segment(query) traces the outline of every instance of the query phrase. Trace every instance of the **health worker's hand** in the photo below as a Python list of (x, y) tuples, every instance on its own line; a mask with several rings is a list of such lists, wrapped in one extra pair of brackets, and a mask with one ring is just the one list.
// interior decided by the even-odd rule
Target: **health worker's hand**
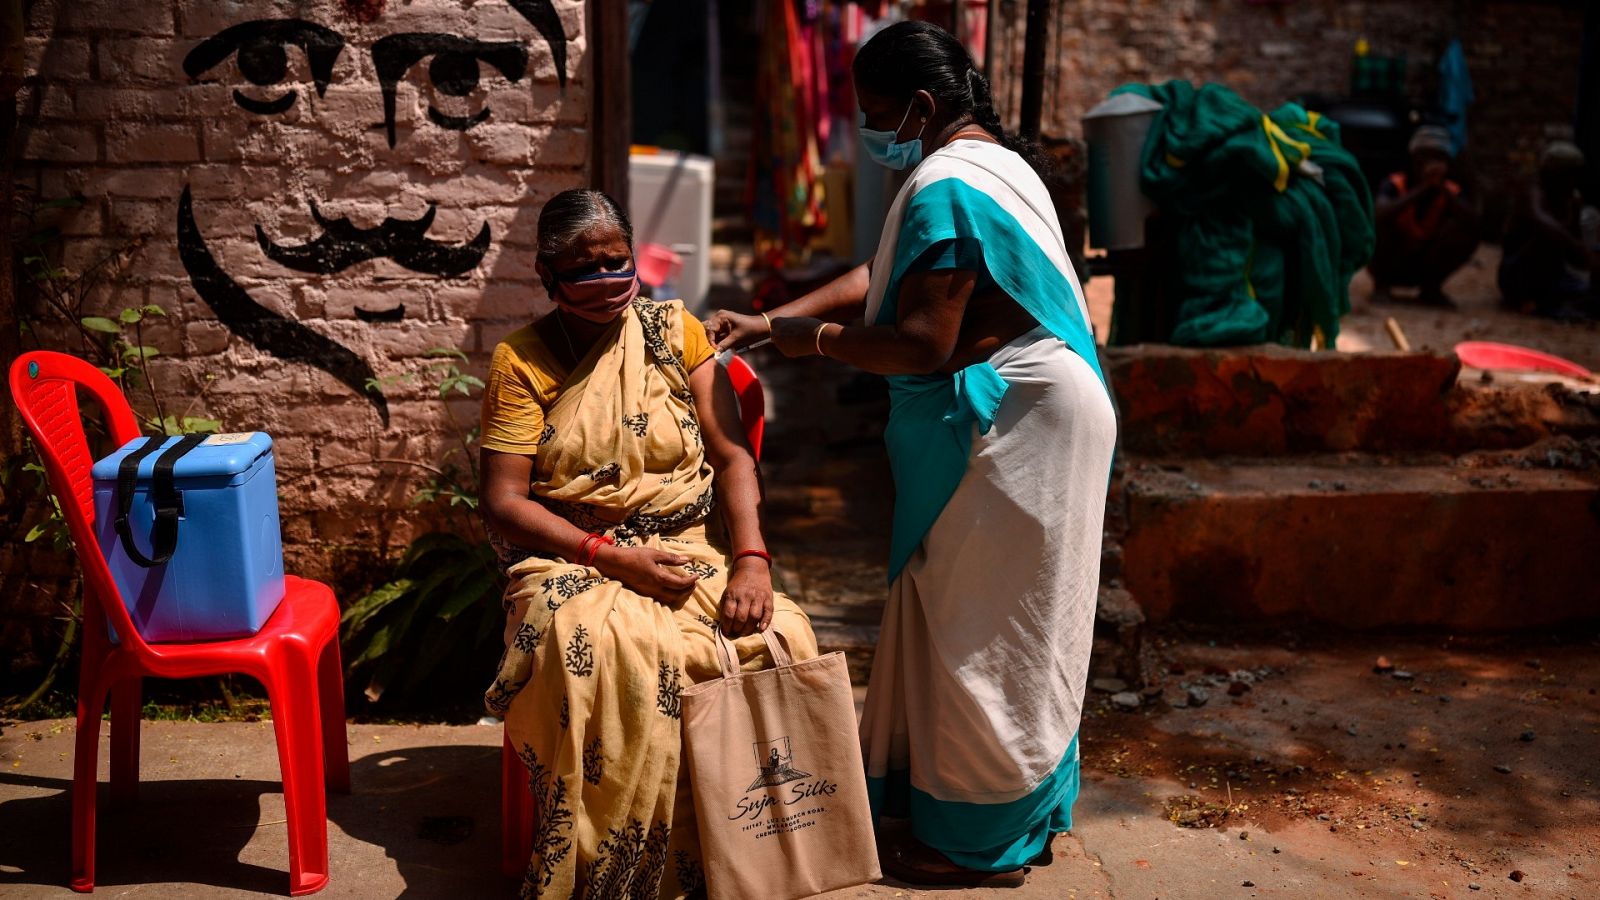
[(759, 315), (744, 315), (723, 310), (719, 310), (706, 319), (704, 323), (709, 337), (718, 351), (743, 349), (770, 337), (766, 319)]

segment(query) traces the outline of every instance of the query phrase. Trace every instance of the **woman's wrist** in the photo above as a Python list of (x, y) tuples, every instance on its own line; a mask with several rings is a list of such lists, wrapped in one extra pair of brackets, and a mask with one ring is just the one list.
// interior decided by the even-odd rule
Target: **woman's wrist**
[(603, 543), (595, 552), (590, 566), (604, 574), (608, 575), (624, 550), (613, 543)]
[(736, 571), (765, 571), (770, 572), (772, 565), (770, 554), (760, 548), (736, 552), (732, 564), (732, 569)]
[(828, 356), (826, 345), (836, 338), (843, 329), (843, 326), (824, 321), (817, 325), (814, 334), (815, 353), (819, 356)]

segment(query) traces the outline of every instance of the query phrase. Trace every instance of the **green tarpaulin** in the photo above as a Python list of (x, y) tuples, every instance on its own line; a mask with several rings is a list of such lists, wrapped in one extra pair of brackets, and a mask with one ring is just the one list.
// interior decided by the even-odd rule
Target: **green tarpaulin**
[(1164, 215), (1175, 219), (1177, 265), (1167, 287), (1177, 302), (1176, 323), (1169, 342), (1189, 346), (1223, 346), (1273, 342), (1306, 347), (1317, 334), (1331, 348), (1338, 333), (1340, 317), (1348, 311), (1348, 282), (1372, 255), (1374, 233), (1371, 196), (1355, 158), (1341, 146), (1337, 123), (1291, 103), (1265, 115), (1224, 86), (1173, 81), (1162, 85), (1126, 84), (1113, 93), (1134, 92), (1162, 103), (1143, 149), (1141, 188)]

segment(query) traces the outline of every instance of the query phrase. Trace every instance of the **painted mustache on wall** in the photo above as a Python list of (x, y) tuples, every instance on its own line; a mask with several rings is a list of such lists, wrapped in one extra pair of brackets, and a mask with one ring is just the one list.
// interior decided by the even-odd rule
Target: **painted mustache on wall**
[(258, 243), (266, 257), (290, 269), (314, 274), (331, 274), (372, 259), (387, 258), (412, 271), (444, 277), (456, 277), (469, 272), (479, 264), (488, 250), (491, 238), (490, 226), (485, 222), (475, 237), (467, 244), (451, 245), (431, 240), (425, 236), (436, 215), (437, 207), (433, 203), (420, 218), (408, 221), (389, 217), (380, 225), (369, 229), (358, 228), (345, 218), (330, 219), (324, 216), (314, 200), (308, 200), (313, 219), (325, 232), (316, 240), (288, 248), (271, 241), (258, 223), (255, 228)]
[(389, 416), (386, 398), (382, 394), (368, 391), (367, 383), (377, 376), (368, 363), (349, 349), (309, 328), (259, 304), (217, 264), (195, 222), (190, 189), (186, 186), (179, 200), (178, 221), (178, 247), (180, 258), (196, 291), (226, 327), (260, 349), (285, 360), (305, 363), (327, 372), (375, 406), (384, 425), (388, 426)]

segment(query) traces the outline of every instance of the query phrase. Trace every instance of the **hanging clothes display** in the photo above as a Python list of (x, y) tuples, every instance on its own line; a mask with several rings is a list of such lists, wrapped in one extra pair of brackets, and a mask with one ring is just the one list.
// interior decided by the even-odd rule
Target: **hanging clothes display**
[[(819, 128), (819, 119), (826, 119), (826, 77), (822, 74), (814, 20), (803, 25), (795, 0), (772, 0), (765, 11), (755, 107), (753, 113), (752, 209), (757, 258), (775, 269), (804, 263), (811, 241), (826, 228), (827, 215), (822, 177), (824, 128)], [(817, 7), (819, 3), (800, 0), (800, 6)]]

